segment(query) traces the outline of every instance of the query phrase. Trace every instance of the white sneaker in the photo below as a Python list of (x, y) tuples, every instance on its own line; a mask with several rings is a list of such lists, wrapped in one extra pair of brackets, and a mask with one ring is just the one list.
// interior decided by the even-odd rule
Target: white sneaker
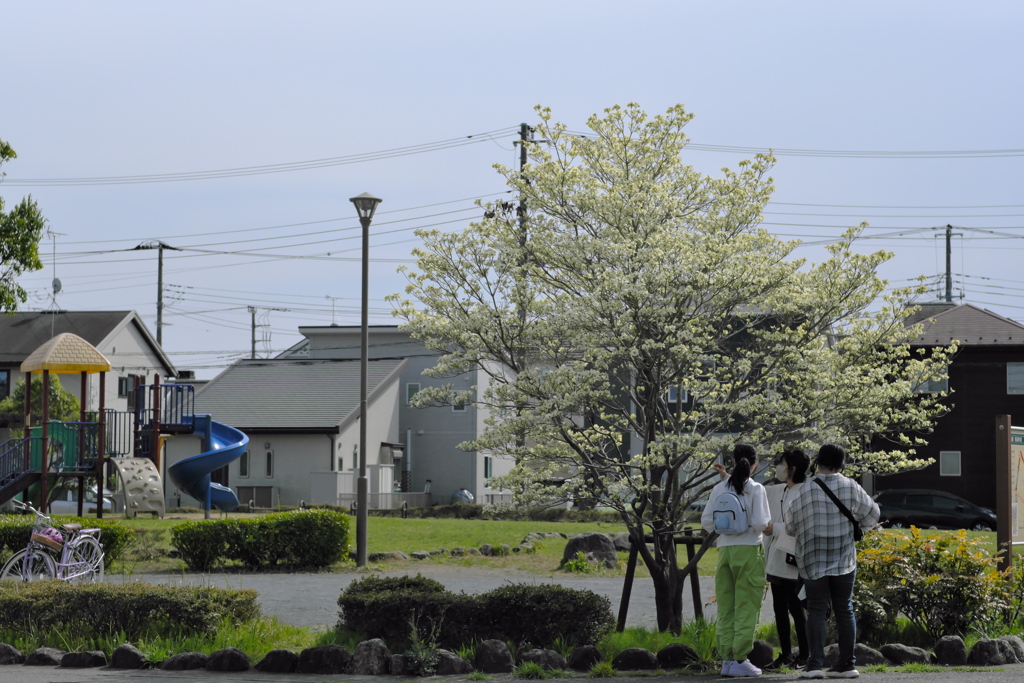
[(735, 660), (724, 660), (722, 664), (721, 676), (726, 677), (730, 677), (734, 675), (732, 672), (737, 663)]
[(807, 679), (823, 679), (825, 676), (823, 671), (819, 668), (813, 669), (806, 668), (800, 672), (800, 677)]
[(761, 676), (762, 670), (753, 665), (748, 659), (734, 664), (731, 671), (731, 676), (736, 677), (752, 677)]

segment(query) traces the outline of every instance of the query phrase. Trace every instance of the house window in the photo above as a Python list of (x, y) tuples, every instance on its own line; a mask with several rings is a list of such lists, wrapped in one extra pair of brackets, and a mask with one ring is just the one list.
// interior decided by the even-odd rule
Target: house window
[(467, 412), (467, 405), (464, 403), (457, 403), (452, 406), (453, 412)]
[(489, 479), (493, 477), (493, 456), (484, 456), (484, 478)]
[(948, 391), (948, 376), (941, 379), (930, 379), (925, 381), (918, 389), (918, 393), (931, 394), (939, 393)]
[(248, 450), (243, 452), (238, 462), (239, 474), (240, 478), (249, 478), (249, 462), (250, 454)]
[(953, 476), (957, 477), (961, 476), (961, 451), (940, 451), (939, 456), (940, 476)]
[(407, 383), (406, 388), (406, 405), (412, 405), (412, 401), (414, 396), (420, 391), (421, 387), (421, 383)]
[(266, 478), (272, 478), (274, 473), (274, 454), (272, 450), (268, 450), (265, 452), (266, 456), (266, 463), (265, 474)]
[(667, 391), (666, 401), (669, 403), (687, 402), (688, 398), (688, 392), (686, 389), (682, 389), (678, 387), (672, 387)]
[(0, 370), (0, 401), (10, 395), (10, 370)]
[(1007, 393), (1012, 395), (1017, 394), (1024, 394), (1024, 363), (1007, 363)]

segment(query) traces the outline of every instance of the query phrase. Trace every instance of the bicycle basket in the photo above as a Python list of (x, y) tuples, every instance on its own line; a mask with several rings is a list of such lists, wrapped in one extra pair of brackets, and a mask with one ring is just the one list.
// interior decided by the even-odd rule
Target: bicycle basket
[(52, 527), (48, 527), (40, 529), (34, 530), (31, 537), (33, 542), (41, 544), (58, 551), (62, 550), (63, 544), (63, 538), (60, 532), (56, 529)]

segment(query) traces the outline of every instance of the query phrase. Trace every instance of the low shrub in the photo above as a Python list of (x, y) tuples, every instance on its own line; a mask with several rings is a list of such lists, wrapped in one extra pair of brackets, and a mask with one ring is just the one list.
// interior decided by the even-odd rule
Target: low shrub
[(238, 561), (251, 570), (281, 563), (297, 568), (323, 568), (346, 558), (349, 551), (349, 524), (347, 515), (327, 510), (310, 509), (271, 514), (253, 518), (238, 518), (185, 522), (172, 528), (172, 542), (189, 568), (194, 570), (205, 571), (228, 560)]
[(121, 634), (130, 641), (157, 634), (190, 637), (194, 635), (213, 635), (222, 619), (227, 618), (234, 622), (244, 622), (259, 618), (261, 614), (255, 590), (234, 590), (205, 587), (152, 585), (140, 583), (118, 584), (90, 583), (76, 584), (54, 581), (39, 582), (1, 582), (0, 587), (0, 624), (17, 625), (20, 630), (61, 628), (70, 632), (86, 626), (102, 638)]
[(610, 630), (614, 622), (608, 599), (589, 591), (572, 589), (557, 585), (512, 584), (475, 596), (450, 593), (438, 582), (420, 576), (412, 577), (382, 578), (370, 576), (352, 583), (339, 597), (340, 617), (337, 628), (360, 631), (370, 638), (379, 637), (396, 646), (409, 641), (415, 624), (421, 639), (431, 634), (441, 646), (453, 648), (471, 640), (498, 639), (545, 648), (558, 646), (595, 643)]
[[(81, 524), (85, 528), (100, 528), (100, 542), (105, 554), (105, 565), (108, 567), (124, 553), (134, 539), (134, 530), (114, 520), (109, 519), (81, 518), (66, 516), (53, 516), (55, 526), (72, 522)], [(34, 515), (0, 515), (0, 549), (7, 548), (11, 553), (23, 549), (28, 545), (35, 519)]]

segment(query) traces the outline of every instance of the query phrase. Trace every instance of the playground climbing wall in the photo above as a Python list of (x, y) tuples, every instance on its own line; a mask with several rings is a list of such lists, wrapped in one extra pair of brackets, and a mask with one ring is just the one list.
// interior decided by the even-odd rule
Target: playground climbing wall
[(164, 518), (165, 506), (163, 488), (161, 478), (153, 462), (147, 458), (114, 458), (110, 460), (116, 468), (124, 489), (125, 513), (127, 517), (134, 517), (138, 512), (156, 513), (160, 518)]

